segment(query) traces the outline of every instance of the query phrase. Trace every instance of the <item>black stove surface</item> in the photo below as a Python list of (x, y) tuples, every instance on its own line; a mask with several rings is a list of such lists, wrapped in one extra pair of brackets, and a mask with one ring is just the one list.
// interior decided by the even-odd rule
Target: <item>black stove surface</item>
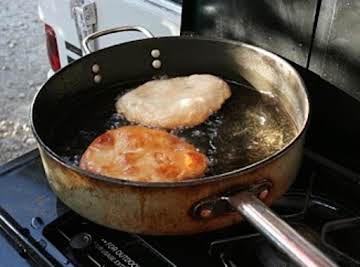
[[(71, 211), (57, 199), (48, 186), (37, 150), (33, 151), (0, 168), (0, 233), (0, 266), (96, 266), (211, 266), (295, 266), (289, 259), (270, 244), (247, 223), (243, 223), (214, 232), (189, 236), (177, 236), (165, 237), (143, 236), (116, 231), (92, 223)], [(271, 207), (299, 232), (342, 266), (360, 266), (360, 208), (358, 204), (360, 200), (360, 179), (359, 175), (332, 162), (310, 151), (306, 151), (302, 167), (297, 180), (286, 195)]]

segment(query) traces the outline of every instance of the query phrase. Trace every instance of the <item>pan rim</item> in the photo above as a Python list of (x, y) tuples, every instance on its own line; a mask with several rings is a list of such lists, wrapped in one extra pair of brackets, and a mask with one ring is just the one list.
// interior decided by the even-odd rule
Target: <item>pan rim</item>
[[(145, 182), (133, 181), (124, 179), (105, 176), (93, 173), (80, 168), (80, 167), (65, 162), (62, 158), (46, 145), (38, 134), (35, 127), (33, 117), (33, 108), (40, 93), (46, 84), (55, 77), (56, 74), (49, 78), (49, 80), (43, 84), (41, 88), (35, 95), (31, 104), (30, 115), (31, 129), (41, 149), (42, 149), (55, 161), (62, 166), (90, 179), (94, 179), (100, 181), (120, 185), (147, 188), (171, 188), (195, 186), (201, 185), (205, 183), (209, 183), (216, 182), (242, 175), (251, 172), (272, 162), (279, 158), (289, 150), (294, 144), (300, 140), (305, 133), (309, 123), (310, 111), (309, 95), (303, 79), (293, 66), (284, 59), (277, 55), (271, 52), (259, 47), (239, 41), (235, 41), (217, 38), (209, 38), (198, 36), (168, 36), (166, 37), (158, 37), (132, 41), (115, 45), (99, 50), (99, 52), (106, 50), (113, 47), (145, 41), (149, 39), (155, 39), (159, 40), (166, 39), (185, 39), (220, 43), (223, 43), (245, 47), (263, 54), (284, 64), (289, 71), (295, 76), (298, 82), (304, 90), (306, 106), (304, 111), (305, 115), (305, 120), (298, 132), (283, 148), (263, 159), (243, 167), (230, 171), (215, 175), (173, 182)], [(60, 73), (71, 67), (73, 65), (69, 64), (56, 73)], [(94, 53), (84, 56), (81, 60), (92, 55)], [(73, 64), (80, 63), (76, 60)]]

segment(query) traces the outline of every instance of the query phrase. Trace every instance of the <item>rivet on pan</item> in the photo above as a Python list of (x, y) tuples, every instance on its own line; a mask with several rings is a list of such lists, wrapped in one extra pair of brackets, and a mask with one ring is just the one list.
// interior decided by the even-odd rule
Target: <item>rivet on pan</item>
[(266, 190), (261, 191), (259, 195), (259, 199), (263, 200), (267, 197), (269, 193), (268, 189), (264, 189)]
[(100, 70), (100, 66), (97, 64), (92, 65), (92, 69), (91, 67), (93, 73), (98, 73)]
[(154, 60), (152, 63), (153, 68), (157, 69), (161, 68), (162, 63), (161, 62), (160, 60)]
[(160, 50), (158, 49), (153, 49), (151, 52), (151, 56), (154, 58), (156, 58), (160, 57)]
[(201, 218), (206, 218), (204, 219), (211, 217), (212, 215), (212, 210), (210, 209), (205, 209), (207, 208), (203, 209), (200, 211), (200, 214)]
[(98, 74), (94, 76), (94, 82), (96, 83), (100, 83), (102, 79), (102, 76)]

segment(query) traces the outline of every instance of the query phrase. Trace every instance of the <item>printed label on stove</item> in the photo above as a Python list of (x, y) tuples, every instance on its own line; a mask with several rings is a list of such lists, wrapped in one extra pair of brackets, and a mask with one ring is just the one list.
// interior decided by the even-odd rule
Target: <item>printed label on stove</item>
[(115, 245), (111, 242), (107, 241), (107, 240), (103, 238), (100, 240), (102, 244), (97, 243), (95, 240), (94, 244), (95, 248), (104, 256), (109, 260), (115, 265), (121, 267), (141, 267), (141, 265), (140, 265), (131, 258)]
[(53, 243), (75, 266), (98, 267), (148, 267), (153, 266), (162, 267), (175, 266), (172, 262), (141, 237), (134, 234), (113, 230), (90, 222), (79, 216), (69, 213), (51, 223), (44, 229), (45, 237)]
[(104, 231), (102, 236), (93, 234), (93, 245), (92, 243), (93, 250), (88, 252), (88, 258), (96, 265), (101, 264), (98, 266), (137, 267), (142, 267), (155, 266), (159, 267), (166, 266), (174, 266), (171, 263), (150, 246), (145, 244), (138, 238), (130, 234), (121, 232), (117, 232), (115, 236), (109, 236)]

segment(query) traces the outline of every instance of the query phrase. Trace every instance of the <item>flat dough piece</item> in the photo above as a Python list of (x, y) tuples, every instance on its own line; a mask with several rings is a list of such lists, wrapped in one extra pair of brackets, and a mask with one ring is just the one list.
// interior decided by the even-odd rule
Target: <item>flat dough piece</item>
[(161, 80), (156, 80), (150, 81), (125, 94), (117, 100), (116, 105), (117, 112), (123, 114), (127, 120), (147, 126), (165, 128), (169, 129), (173, 128), (192, 127), (202, 123), (212, 114), (221, 108), (222, 104), (231, 96), (231, 92), (227, 83), (221, 79), (215, 76), (206, 74), (194, 75)]
[(141, 126), (125, 126), (117, 129), (110, 130), (99, 136), (93, 141), (82, 156), (80, 163), (80, 167), (91, 172), (111, 177), (135, 181), (150, 182), (170, 182), (196, 178), (203, 175), (207, 168), (208, 160), (206, 156), (196, 150), (194, 146), (175, 136), (163, 130), (151, 129)]

